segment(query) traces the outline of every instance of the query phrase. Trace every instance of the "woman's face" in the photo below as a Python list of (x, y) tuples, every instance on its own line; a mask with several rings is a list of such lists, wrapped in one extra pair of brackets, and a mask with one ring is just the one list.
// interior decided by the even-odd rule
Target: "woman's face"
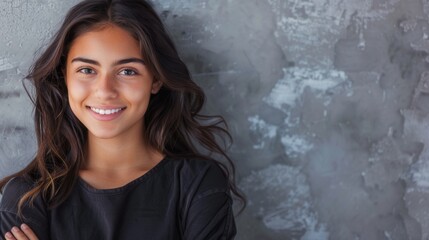
[(126, 31), (114, 25), (107, 25), (106, 27), (85, 33), (76, 38), (72, 44), (67, 57), (66, 74), (66, 80), (69, 102), (71, 109), (76, 116), (88, 129), (89, 137), (103, 138), (104, 139), (139, 135), (143, 134), (143, 118), (148, 105), (151, 93), (156, 93), (162, 85), (159, 81), (154, 81), (153, 75), (149, 72), (142, 57), (138, 42)]

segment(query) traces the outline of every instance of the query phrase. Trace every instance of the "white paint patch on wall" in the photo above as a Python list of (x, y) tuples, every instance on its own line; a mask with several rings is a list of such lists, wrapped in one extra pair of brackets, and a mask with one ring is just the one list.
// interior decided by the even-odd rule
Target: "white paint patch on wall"
[(301, 232), (301, 239), (315, 239), (322, 240), (329, 239), (329, 235), (324, 224), (319, 223), (317, 214), (313, 211), (313, 207), (311, 201), (310, 189), (305, 175), (297, 168), (284, 165), (276, 164), (259, 171), (255, 171), (243, 180), (240, 185), (252, 201), (249, 204), (251, 208), (259, 211), (252, 213), (261, 217), (264, 224), (268, 229), (284, 233), (287, 237)]
[[(310, 0), (306, 1), (298, 0), (267, 0), (273, 8), (274, 12), (280, 15), (285, 13), (281, 10), (287, 9), (289, 13), (288, 14), (297, 18), (306, 18), (314, 20), (317, 19), (324, 19), (324, 22), (328, 25), (334, 22), (336, 26), (340, 25), (345, 26), (349, 25), (349, 21), (354, 14), (358, 17), (373, 20), (377, 20), (384, 19), (387, 15), (395, 10), (394, 7), (400, 0), (383, 0), (385, 1), (369, 0), (356, 1), (354, 0)], [(316, 35), (319, 35), (319, 32), (312, 32)]]
[(306, 19), (290, 17), (282, 16), (277, 22), (277, 26), (278, 30), (275, 32), (275, 36), (278, 37), (283, 33), (286, 33), (288, 39), (298, 41), (303, 41), (303, 44), (297, 45), (292, 45), (287, 47), (299, 49), (304, 47), (307, 45), (314, 45), (319, 46), (323, 45), (332, 44), (332, 41), (330, 41), (330, 36), (339, 34), (339, 29), (331, 27), (332, 26), (326, 23), (326, 19)]
[(286, 154), (290, 157), (297, 157), (305, 154), (312, 149), (313, 149), (314, 145), (310, 142), (306, 140), (304, 136), (294, 135), (284, 135), (286, 136), (282, 136), (281, 141), (285, 148)]
[(282, 111), (287, 112), (287, 107), (295, 108), (298, 101), (306, 88), (323, 96), (326, 91), (339, 85), (347, 80), (347, 76), (343, 71), (307, 68), (299, 67), (283, 68), (284, 77), (278, 81), (268, 96), (263, 99), (267, 104)]
[(429, 114), (416, 110), (408, 110), (402, 110), (401, 112), (405, 119), (404, 126), (404, 134), (412, 139), (419, 141), (425, 144), (425, 145), (421, 152), (417, 161), (411, 165), (410, 171), (410, 175), (411, 179), (415, 185), (414, 187), (420, 188), (424, 189), (429, 192), (429, 149), (427, 145), (429, 141), (429, 136), (427, 133), (427, 129), (429, 129)]
[(253, 147), (255, 149), (263, 149), (266, 145), (266, 140), (272, 139), (276, 137), (278, 128), (277, 126), (266, 123), (263, 119), (261, 119), (259, 115), (255, 115), (248, 118), (248, 120), (250, 123), (250, 130), (260, 136), (257, 141), (257, 144), (254, 144)]
[(9, 61), (7, 58), (3, 57), (0, 56), (0, 72), (8, 70), (15, 68), (14, 67)]
[[(412, 164), (411, 173), (412, 179), (416, 185), (420, 188), (422, 188), (429, 189), (429, 159), (424, 157), (420, 157), (418, 162), (413, 165)], [(424, 152), (426, 153), (425, 156), (428, 152)]]
[(364, 0), (360, 1), (352, 0), (309, 0), (305, 1), (299, 0), (268, 0), (276, 19), (277, 26), (274, 34), (288, 56), (299, 65), (305, 65), (332, 66), (332, 50), (336, 42), (353, 21), (356, 32), (360, 36), (359, 47), (364, 48), (366, 43), (362, 30), (366, 27), (368, 22), (383, 19), (395, 10), (395, 5), (400, 0)]

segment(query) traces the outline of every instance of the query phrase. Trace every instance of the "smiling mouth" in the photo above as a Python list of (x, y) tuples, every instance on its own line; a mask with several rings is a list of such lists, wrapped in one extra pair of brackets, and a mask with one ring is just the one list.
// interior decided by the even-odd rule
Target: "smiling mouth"
[(90, 109), (94, 112), (101, 115), (109, 115), (117, 113), (124, 110), (127, 107), (117, 108), (107, 109), (103, 109), (92, 107), (87, 107)]

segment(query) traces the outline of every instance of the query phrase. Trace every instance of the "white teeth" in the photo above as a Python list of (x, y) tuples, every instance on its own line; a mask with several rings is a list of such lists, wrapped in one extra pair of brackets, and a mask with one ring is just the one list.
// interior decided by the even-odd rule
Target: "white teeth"
[(90, 107), (92, 111), (93, 111), (99, 114), (103, 115), (107, 115), (116, 113), (122, 110), (122, 108), (112, 109), (100, 109), (92, 107)]

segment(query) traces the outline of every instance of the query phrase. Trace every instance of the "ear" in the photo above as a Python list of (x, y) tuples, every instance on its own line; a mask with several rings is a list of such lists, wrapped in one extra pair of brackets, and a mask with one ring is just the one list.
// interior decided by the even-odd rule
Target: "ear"
[(153, 94), (159, 93), (158, 92), (162, 86), (162, 82), (155, 77), (154, 78), (152, 83), (152, 87), (151, 92)]

